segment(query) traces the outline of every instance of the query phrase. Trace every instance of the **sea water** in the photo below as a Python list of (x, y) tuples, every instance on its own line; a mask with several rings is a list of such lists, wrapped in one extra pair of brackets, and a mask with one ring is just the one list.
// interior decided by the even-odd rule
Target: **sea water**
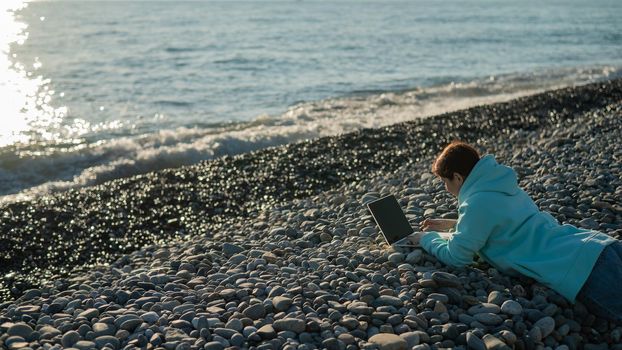
[(619, 77), (622, 65), (622, 2), (617, 0), (521, 1), (492, 0), (476, 1), (451, 0), (375, 1), (33, 1), (5, 0), (0, 6), (0, 119), (0, 201), (8, 201), (61, 190), (97, 184), (113, 179), (277, 145), (419, 118), (484, 103), (502, 101), (552, 88), (575, 85)]

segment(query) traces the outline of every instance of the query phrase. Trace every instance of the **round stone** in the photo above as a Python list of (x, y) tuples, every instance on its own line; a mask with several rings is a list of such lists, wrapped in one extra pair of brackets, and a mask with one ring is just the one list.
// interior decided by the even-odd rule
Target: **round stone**
[(444, 287), (461, 288), (462, 284), (457, 276), (453, 274), (446, 272), (437, 271), (432, 274), (432, 278), (436, 283), (440, 287)]
[(11, 342), (9, 346), (8, 344), (8, 350), (15, 350), (27, 348), (29, 345), (29, 343), (24, 341), (14, 341), (16, 342)]
[(304, 320), (299, 319), (295, 318), (286, 318), (284, 319), (276, 320), (273, 324), (274, 329), (278, 331), (291, 331), (296, 333), (300, 333), (304, 332), (306, 328), (306, 324)]
[(387, 295), (382, 295), (377, 298), (376, 297), (375, 303), (380, 306), (389, 306), (402, 307), (404, 302), (400, 299), (396, 297)]
[(92, 331), (94, 332), (94, 336), (96, 337), (106, 335), (114, 335), (116, 330), (115, 330), (114, 326), (107, 323), (103, 323), (99, 322), (92, 325)]
[(534, 325), (535, 326), (539, 328), (542, 334), (542, 338), (544, 338), (551, 334), (555, 328), (555, 320), (551, 317), (549, 315), (538, 320)]
[(97, 347), (96, 343), (95, 343), (91, 341), (83, 340), (81, 340), (79, 341), (73, 345), (73, 348), (76, 348), (80, 350), (90, 350)]
[(226, 339), (230, 339), (233, 335), (237, 334), (238, 332), (232, 329), (224, 328), (215, 328), (214, 331), (214, 333)]
[(337, 338), (345, 344), (347, 345), (352, 344), (354, 344), (356, 341), (353, 335), (352, 335), (348, 333), (341, 333)]
[(359, 287), (357, 291), (360, 296), (370, 295), (371, 296), (375, 298), (376, 298), (380, 296), (379, 289), (375, 284), (367, 284), (360, 287)]
[(540, 328), (536, 326), (533, 326), (528, 333), (532, 340), (536, 342), (540, 342), (542, 339), (542, 332)]
[(100, 348), (101, 348), (107, 344), (108, 344), (112, 345), (114, 349), (118, 349), (120, 344), (119, 340), (116, 337), (112, 336), (102, 336), (95, 338), (95, 342), (99, 349)]
[(322, 348), (328, 350), (342, 350), (342, 345), (344, 344), (340, 344), (340, 340), (332, 337), (326, 339), (322, 341)]
[(226, 328), (234, 330), (238, 332), (240, 332), (242, 331), (244, 327), (242, 321), (236, 318), (233, 318), (229, 320), (225, 326)]
[(491, 313), (479, 313), (474, 315), (475, 320), (476, 320), (481, 323), (488, 326), (494, 326), (502, 323), (504, 321), (503, 320), (499, 315)]
[(489, 295), (487, 300), (489, 304), (501, 305), (507, 298), (499, 291), (491, 291)]
[(501, 306), (501, 312), (502, 312), (509, 315), (518, 315), (522, 314), (523, 310), (521, 304), (513, 300), (506, 300)]
[(200, 330), (209, 328), (209, 322), (207, 318), (208, 317), (202, 316), (198, 317), (193, 318), (191, 322), (193, 326), (196, 330)]
[(407, 350), (407, 341), (399, 336), (394, 334), (381, 333), (373, 336), (369, 339), (369, 342), (378, 345), (380, 350)]
[(256, 334), (260, 336), (263, 339), (267, 339), (267, 340), (275, 338), (277, 334), (275, 330), (271, 324), (269, 324), (263, 326), (256, 331)]
[(184, 338), (187, 337), (187, 334), (181, 330), (173, 328), (170, 328), (166, 330), (165, 334), (165, 338), (167, 342), (171, 342), (180, 341)]
[(292, 305), (293, 301), (291, 298), (280, 296), (278, 296), (274, 298), (273, 297), (272, 302), (275, 310), (279, 311), (284, 311), (288, 310), (291, 305)]
[(236, 254), (243, 252), (244, 250), (243, 248), (233, 244), (229, 243), (223, 243), (222, 248), (223, 252), (226, 256), (230, 257)]
[(206, 343), (203, 348), (205, 350), (224, 350), (224, 348), (223, 344), (217, 341), (213, 341)]
[(28, 324), (24, 323), (17, 323), (12, 325), (8, 328), (7, 333), (10, 336), (19, 336), (25, 339), (28, 339), (33, 331), (33, 329)]
[(508, 345), (512, 345), (516, 343), (517, 339), (516, 335), (512, 332), (507, 330), (503, 330), (500, 332), (499, 333), (503, 339)]
[(510, 349), (506, 344), (496, 337), (490, 334), (485, 334), (483, 338), (484, 344), (485, 342), (486, 349), (500, 349), (498, 350), (505, 349)]
[(228, 262), (233, 265), (237, 265), (241, 263), (247, 259), (248, 258), (244, 255), (240, 254), (236, 254), (230, 257), (228, 261)]
[(388, 261), (395, 265), (397, 265), (402, 262), (403, 262), (405, 258), (404, 254), (398, 252), (394, 252), (388, 256)]
[(159, 318), (160, 316), (155, 312), (151, 311), (145, 313), (140, 316), (143, 321), (148, 323), (150, 324), (154, 324)]
[(58, 329), (48, 325), (41, 327), (38, 332), (40, 333), (40, 339), (51, 339), (62, 333), (62, 332), (58, 330)]
[(4, 341), (4, 345), (10, 347), (15, 343), (20, 343), (25, 342), (25, 339), (23, 337), (19, 336), (8, 336)]
[(487, 303), (481, 303), (483, 304), (478, 304), (471, 307), (466, 311), (471, 315), (475, 315), (481, 313), (492, 313), (496, 314), (500, 312), (500, 308), (498, 305)]
[(32, 314), (37, 313), (41, 310), (41, 306), (37, 305), (25, 305), (23, 306), (17, 307), (15, 310), (17, 314)]
[(121, 324), (119, 328), (123, 330), (132, 331), (142, 323), (142, 320), (137, 318), (135, 319), (129, 319), (125, 321)]
[(332, 236), (329, 233), (323, 232), (321, 233), (320, 234), (320, 240), (323, 242), (329, 242), (332, 240)]
[[(254, 333), (258, 331), (255, 327), (251, 326), (246, 326), (242, 331), (243, 336), (246, 338), (247, 338), (253, 333)], [(271, 325), (267, 325), (265, 326), (270, 326), (271, 329), (272, 327)]]
[(467, 332), (466, 337), (467, 344), (471, 349), (478, 350), (486, 350), (486, 345), (483, 340), (482, 340), (471, 332)]
[(415, 250), (408, 254), (405, 259), (405, 262), (412, 264), (415, 264), (419, 262), (423, 256), (423, 254), (422, 250), (418, 249), (415, 249)]
[(420, 339), (419, 335), (415, 332), (406, 332), (399, 335), (407, 342), (407, 348), (410, 349), (415, 346), (419, 344), (420, 340)]
[(229, 300), (233, 299), (236, 295), (236, 290), (231, 288), (227, 288), (220, 291), (218, 294), (226, 300), (228, 301)]
[(340, 324), (350, 330), (353, 330), (357, 328), (359, 325), (359, 321), (356, 319), (355, 318), (346, 316), (339, 321), (339, 325)]
[(41, 291), (38, 289), (30, 289), (26, 291), (22, 297), (24, 300), (28, 300), (41, 296)]
[(256, 320), (264, 317), (266, 312), (265, 307), (261, 304), (257, 303), (249, 306), (243, 312), (244, 315), (249, 318), (253, 320)]
[(81, 339), (79, 338), (81, 338), (79, 333), (73, 330), (67, 332), (63, 335), (61, 339), (61, 343), (64, 347), (68, 348), (71, 347)]
[(349, 304), (347, 308), (348, 311), (358, 314), (369, 315), (373, 313), (374, 309), (363, 302), (354, 302), (350, 304)]
[(245, 340), (243, 336), (239, 333), (237, 333), (233, 335), (229, 341), (233, 347), (234, 346), (238, 347), (242, 346)]
[(92, 318), (97, 317), (99, 316), (99, 312), (98, 309), (92, 308), (91, 308), (82, 312), (77, 316), (79, 317), (83, 317), (87, 319), (87, 320), (91, 320)]
[(175, 320), (171, 322), (171, 326), (176, 328), (185, 329), (191, 329), (193, 328), (192, 324), (188, 321), (181, 319), (179, 320)]

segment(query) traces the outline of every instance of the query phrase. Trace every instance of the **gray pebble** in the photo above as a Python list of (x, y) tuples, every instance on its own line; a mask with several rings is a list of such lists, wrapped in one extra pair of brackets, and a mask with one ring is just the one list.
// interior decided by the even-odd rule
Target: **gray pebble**
[(223, 243), (222, 248), (222, 250), (225, 255), (230, 257), (236, 254), (241, 253), (245, 250), (241, 247), (230, 243)]
[(471, 348), (475, 350), (486, 350), (486, 345), (483, 340), (482, 340), (471, 332), (466, 332), (466, 337), (467, 345)]
[(224, 348), (223, 344), (217, 341), (209, 341), (211, 342), (206, 343), (203, 348), (205, 350), (224, 350), (225, 346)]
[(387, 306), (392, 306), (399, 307), (403, 306), (403, 301), (400, 299), (396, 297), (387, 295), (382, 295), (375, 299), (375, 304), (382, 306), (384, 305)]
[(92, 318), (97, 317), (99, 316), (99, 312), (97, 309), (93, 308), (92, 308), (84, 311), (79, 314), (78, 317), (83, 317), (87, 319), (87, 320), (91, 320)]
[(550, 316), (546, 316), (537, 321), (534, 325), (540, 329), (542, 333), (542, 338), (544, 338), (551, 334), (555, 328), (555, 320), (551, 317)]
[(225, 328), (231, 329), (237, 331), (237, 332), (241, 332), (242, 331), (244, 327), (242, 323), (239, 319), (233, 318), (226, 323)]
[(266, 312), (264, 305), (257, 303), (259, 304), (255, 304), (251, 305), (244, 310), (243, 313), (245, 316), (253, 320), (256, 320), (261, 318), (265, 316)]
[(275, 310), (280, 311), (286, 311), (292, 305), (293, 301), (291, 298), (281, 296), (277, 296), (272, 299), (272, 302)]
[(8, 328), (7, 333), (10, 336), (19, 336), (25, 339), (28, 339), (33, 331), (32, 327), (25, 323), (15, 323)]
[(432, 274), (432, 280), (434, 280), (439, 287), (444, 287), (461, 288), (462, 284), (456, 275), (450, 273), (438, 271)]
[(142, 320), (150, 324), (153, 324), (158, 320), (160, 316), (155, 312), (151, 311), (152, 312), (147, 312), (143, 314), (140, 316)]
[(397, 265), (403, 261), (404, 261), (405, 257), (404, 254), (397, 252), (393, 252), (395, 253), (390, 254), (388, 258), (389, 262), (390, 262), (395, 265)]
[(111, 344), (113, 347), (113, 349), (118, 349), (120, 344), (119, 340), (116, 337), (112, 336), (101, 336), (96, 338), (95, 337), (94, 343), (100, 348), (107, 344)]
[(62, 336), (61, 340), (61, 344), (65, 347), (67, 348), (71, 347), (80, 340), (81, 337), (78, 332), (72, 330), (67, 332)]
[(501, 312), (505, 313), (509, 315), (520, 315), (523, 311), (521, 304), (513, 300), (506, 300), (501, 306)]
[(504, 321), (503, 320), (499, 315), (491, 313), (478, 313), (474, 315), (475, 320), (485, 325), (490, 326), (495, 326), (500, 324)]
[(284, 318), (286, 319), (276, 320), (273, 324), (273, 326), (276, 331), (291, 331), (297, 333), (301, 333), (306, 330), (306, 325), (305, 321), (299, 319), (293, 318)]
[(96, 343), (91, 341), (85, 340), (81, 340), (79, 341), (72, 346), (75, 348), (81, 350), (90, 350), (97, 347)]

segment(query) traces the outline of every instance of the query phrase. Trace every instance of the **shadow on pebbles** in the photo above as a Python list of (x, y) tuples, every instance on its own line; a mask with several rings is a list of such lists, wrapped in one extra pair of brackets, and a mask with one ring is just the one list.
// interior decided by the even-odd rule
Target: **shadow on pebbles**
[[(414, 227), (426, 217), (456, 217), (456, 202), (428, 171), (434, 155), (449, 139), (460, 138), (475, 143), (481, 150), (495, 154), (498, 160), (515, 168), (522, 186), (541, 209), (551, 212), (559, 221), (605, 232), (617, 238), (622, 234), (622, 112), (620, 80), (529, 97), (499, 105), (486, 106), (383, 129), (362, 131), (355, 136), (379, 134), (373, 142), (400, 145), (392, 138), (395, 130), (415, 131), (420, 127), (430, 128), (437, 137), (405, 142), (391, 152), (419, 158), (389, 167), (351, 168), (351, 173), (314, 194), (277, 198), (273, 204), (221, 219), (217, 224), (205, 224), (203, 233), (172, 237), (167, 243), (149, 244), (117, 259), (108, 266), (95, 265), (22, 292), (19, 298), (0, 305), (0, 346), (10, 349), (130, 349), (220, 349), (229, 348), (278, 349), (516, 349), (621, 349), (622, 327), (594, 316), (580, 303), (572, 305), (553, 291), (529, 279), (513, 279), (480, 262), (463, 269), (448, 268), (420, 249), (395, 251), (384, 245), (364, 204), (389, 193), (395, 194)], [(330, 144), (334, 139), (321, 139), (305, 145)], [(524, 105), (541, 103), (525, 113)]]

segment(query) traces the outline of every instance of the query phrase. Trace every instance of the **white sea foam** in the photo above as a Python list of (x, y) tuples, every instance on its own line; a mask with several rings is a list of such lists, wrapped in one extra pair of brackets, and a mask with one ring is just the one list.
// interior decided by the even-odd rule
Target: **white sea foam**
[(571, 69), (535, 74), (517, 74), (486, 78), (465, 83), (451, 83), (399, 92), (387, 92), (379, 94), (350, 96), (303, 103), (291, 107), (280, 116), (260, 116), (250, 122), (207, 128), (181, 128), (133, 137), (123, 137), (63, 151), (57, 149), (39, 154), (22, 154), (16, 157), (15, 152), (5, 151), (0, 161), (0, 193), (6, 194), (0, 198), (0, 203), (29, 199), (38, 195), (99, 184), (114, 179), (191, 164), (221, 156), (238, 154), (269, 147), (315, 138), (346, 133), (363, 128), (373, 128), (466, 108), (478, 105), (504, 101), (550, 89), (572, 85), (578, 85), (622, 75), (620, 70), (609, 66), (589, 69)]

